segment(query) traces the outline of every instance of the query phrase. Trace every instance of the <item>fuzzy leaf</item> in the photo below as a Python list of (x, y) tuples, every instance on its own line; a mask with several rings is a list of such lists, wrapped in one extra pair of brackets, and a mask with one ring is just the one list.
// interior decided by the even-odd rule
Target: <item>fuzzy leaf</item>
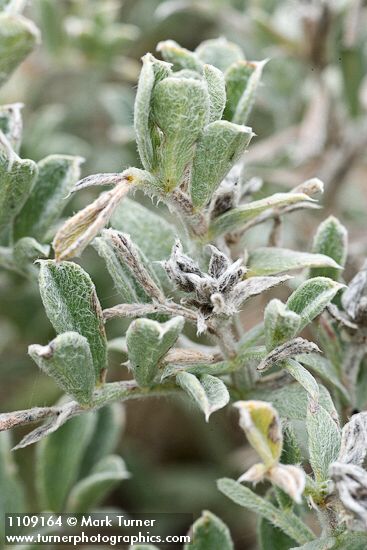
[[(313, 252), (325, 255), (333, 259), (338, 264), (343, 267), (345, 265), (347, 254), (347, 240), (348, 236), (346, 228), (333, 216), (331, 216), (323, 221), (318, 228), (313, 243)], [(323, 276), (336, 280), (340, 280), (340, 270), (331, 266), (311, 266), (314, 268), (310, 270), (310, 277)]]
[(297, 334), (301, 321), (300, 316), (293, 312), (288, 310), (284, 304), (279, 299), (273, 299), (267, 305), (264, 312), (264, 319), (265, 341), (267, 351), (269, 351), (292, 338)]
[(183, 69), (187, 69), (195, 71), (201, 73), (203, 66), (202, 62), (198, 58), (194, 53), (182, 47), (176, 42), (173, 40), (166, 40), (159, 43), (156, 48), (158, 52), (162, 55), (163, 59), (173, 65), (173, 70), (176, 71)]
[(291, 550), (331, 550), (337, 548), (335, 547), (336, 539), (333, 537), (326, 537), (328, 538), (323, 538), (317, 539), (304, 545), (295, 547), (294, 546), (289, 549)]
[(261, 497), (248, 488), (233, 480), (228, 478), (222, 478), (217, 481), (218, 489), (235, 503), (257, 514), (271, 522), (275, 526), (279, 528), (300, 544), (304, 544), (312, 540), (315, 536), (309, 529), (296, 515), (289, 511), (280, 510), (272, 504)]
[(70, 420), (56, 431), (41, 441), (37, 447), (37, 476), (38, 488), (41, 501), (41, 505), (43, 509), (58, 512), (63, 511), (66, 498), (68, 493), (76, 479), (84, 451), (91, 438), (96, 418), (93, 413), (85, 413)]
[(7, 227), (22, 208), (32, 189), (37, 173), (37, 165), (31, 160), (23, 160), (12, 150), (6, 138), (0, 136), (0, 233)]
[(319, 267), (332, 268), (337, 271), (341, 268), (333, 259), (327, 255), (321, 254), (316, 254), (300, 252), (279, 248), (266, 247), (258, 248), (250, 253), (248, 261), (249, 270), (247, 274), (248, 278), (255, 275), (269, 275), (281, 273), (297, 269), (301, 269), (309, 267)]
[(129, 360), (136, 382), (141, 386), (148, 386), (152, 384), (158, 372), (160, 361), (174, 344), (182, 330), (184, 325), (184, 319), (181, 317), (175, 317), (165, 323), (161, 323), (148, 319), (137, 319), (131, 323), (126, 334), (126, 340), (129, 356)]
[(341, 436), (339, 428), (328, 412), (320, 405), (313, 406), (310, 404), (308, 408), (307, 415), (306, 426), (307, 426), (310, 461), (315, 477), (316, 481), (321, 482), (329, 480), (328, 471), (330, 464), (336, 460), (340, 449)]
[(231, 121), (233, 118), (238, 104), (247, 86), (250, 77), (256, 68), (256, 64), (241, 59), (229, 66), (225, 73), (226, 90), (227, 94), (227, 100), (223, 118)]
[(107, 364), (107, 344), (101, 307), (92, 281), (89, 276), (79, 265), (69, 262), (63, 262), (57, 263), (51, 260), (42, 260), (41, 265), (39, 279), (41, 297), (48, 317), (57, 332), (76, 331), (88, 340), (93, 361), (96, 378), (99, 382), (103, 378)]
[(191, 183), (191, 195), (194, 206), (199, 208), (205, 206), (222, 180), (245, 150), (250, 141), (253, 134), (251, 128), (244, 126), (236, 125), (227, 121), (216, 121), (208, 125), (205, 129), (197, 144), (192, 168)]
[(149, 171), (153, 170), (156, 163), (156, 154), (154, 150), (156, 144), (153, 143), (155, 137), (151, 117), (151, 101), (154, 88), (157, 82), (169, 75), (171, 71), (169, 65), (156, 59), (151, 54), (147, 54), (142, 58), (143, 64), (139, 78), (138, 86), (134, 108), (134, 127), (136, 140), (141, 161), (145, 169)]
[(2, 85), (16, 68), (27, 56), (40, 41), (40, 34), (33, 22), (19, 15), (15, 15), (8, 13), (0, 13), (0, 85)]
[[(297, 383), (289, 383), (279, 388), (271, 389), (264, 389), (252, 391), (249, 395), (252, 399), (257, 399), (271, 402), (278, 412), (281, 418), (292, 420), (305, 420), (307, 413), (308, 399), (308, 395), (304, 388)], [(329, 393), (325, 387), (319, 384), (319, 389), (320, 395), (319, 402), (333, 417), (337, 417), (336, 410)]]
[(255, 68), (252, 72), (247, 81), (245, 90), (239, 100), (237, 105), (233, 116), (232, 121), (237, 124), (246, 124), (253, 105), (255, 100), (257, 90), (262, 76), (262, 72), (264, 67), (268, 61), (266, 58), (265, 60), (258, 62), (253, 62)]
[(184, 550), (233, 550), (234, 547), (228, 527), (225, 524), (221, 519), (209, 511), (204, 510), (202, 513), (201, 517), (196, 520), (192, 526), (191, 531), (192, 543), (188, 545), (185, 545)]
[(227, 389), (225, 385), (220, 379), (210, 375), (204, 375), (199, 379), (195, 376), (187, 372), (180, 372), (176, 377), (176, 381), (182, 388), (194, 401), (204, 413), (206, 422), (208, 422), (211, 414), (216, 411), (224, 407), (229, 401), (230, 397)]
[(340, 284), (330, 279), (322, 277), (317, 277), (306, 281), (293, 292), (286, 303), (287, 309), (296, 313), (301, 317), (301, 321), (299, 330), (301, 330), (323, 311), (326, 306), (334, 297), (343, 285)]
[(259, 542), (259, 546), (260, 550), (289, 550), (295, 543), (294, 539), (291, 538), (278, 528), (273, 526), (269, 521), (261, 517), (260, 519), (257, 530)]
[(86, 338), (75, 332), (66, 332), (56, 337), (48, 346), (32, 345), (28, 349), (29, 354), (43, 372), (54, 378), (59, 387), (83, 405), (90, 403), (95, 385), (95, 375), (90, 347)]
[(225, 38), (221, 37), (222, 38), (212, 39), (204, 41), (196, 48), (195, 52), (199, 59), (205, 63), (213, 65), (222, 71), (224, 71), (233, 63), (244, 58), (244, 54), (241, 48), (237, 44), (230, 42)]
[(221, 119), (226, 102), (226, 87), (223, 75), (221, 71), (212, 65), (206, 64), (203, 69), (204, 78), (206, 79), (209, 95), (210, 104), (209, 113), (209, 123), (216, 121)]
[(78, 180), (80, 176), (80, 166), (83, 161), (82, 157), (78, 157), (63, 155), (50, 155), (38, 163), (38, 175), (30, 195), (21, 211), (16, 218), (15, 223), (14, 234), (17, 239), (24, 236), (30, 235), (41, 241), (44, 239), (47, 232), (52, 225), (56, 223), (67, 203), (67, 197), (71, 189)]
[(278, 193), (269, 197), (245, 204), (231, 210), (219, 216), (212, 221), (209, 230), (209, 235), (211, 239), (214, 239), (225, 233), (239, 229), (247, 222), (267, 210), (276, 207), (284, 206), (297, 203), (311, 200), (308, 196), (301, 193)]
[(14, 103), (0, 106), (0, 131), (2, 131), (9, 143), (13, 150), (18, 154), (21, 143), (22, 137), (22, 119), (21, 110), (24, 104), (20, 103)]
[[(116, 209), (111, 219), (111, 225), (118, 230), (129, 234), (131, 238), (151, 261), (159, 261), (165, 259), (170, 256), (173, 245), (175, 241), (177, 231), (174, 226), (152, 210), (147, 208), (136, 201), (126, 198)], [(160, 272), (164, 271), (160, 269)]]
[(339, 390), (347, 403), (350, 399), (349, 393), (339, 379), (338, 372), (333, 363), (324, 357), (317, 354), (312, 354), (306, 355), (302, 354), (295, 357), (295, 359), (302, 364), (309, 370), (321, 378), (327, 385), (331, 385)]
[(319, 387), (315, 379), (312, 374), (299, 363), (293, 359), (287, 359), (282, 366), (297, 380), (299, 384), (301, 384), (315, 402), (319, 400)]
[(152, 113), (155, 122), (163, 133), (164, 137), (160, 152), (160, 179), (164, 192), (170, 192), (181, 183), (186, 168), (194, 156), (194, 145), (209, 117), (209, 95), (205, 83), (194, 79), (186, 78), (176, 78), (168, 77), (157, 84), (154, 91), (152, 106)]
[(109, 455), (102, 459), (93, 469), (89, 476), (79, 481), (72, 489), (68, 498), (66, 509), (70, 512), (84, 513), (102, 502), (111, 491), (123, 480), (129, 477), (125, 464), (121, 457), (117, 455)]

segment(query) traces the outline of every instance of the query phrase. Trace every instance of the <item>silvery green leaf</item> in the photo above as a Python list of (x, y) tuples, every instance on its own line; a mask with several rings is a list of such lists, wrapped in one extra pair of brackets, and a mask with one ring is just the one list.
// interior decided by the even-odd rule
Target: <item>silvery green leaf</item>
[[(134, 303), (139, 302), (137, 285), (135, 280), (130, 271), (117, 253), (114, 247), (106, 237), (102, 236), (100, 237), (96, 237), (92, 243), (99, 255), (105, 261), (107, 269), (114, 283), (116, 290), (121, 297), (124, 303)], [(146, 296), (145, 293), (142, 294)]]
[(161, 323), (148, 319), (137, 319), (131, 323), (126, 334), (126, 341), (128, 350), (129, 360), (136, 382), (141, 386), (148, 386), (153, 383), (159, 369), (159, 363), (168, 351), (175, 343), (184, 326), (184, 319), (181, 317), (175, 317), (165, 323)]
[(40, 41), (40, 33), (36, 26), (29, 20), (20, 15), (15, 15), (4, 12), (0, 14), (0, 85), (2, 85), (16, 68), (27, 56)]
[(41, 346), (36, 344), (29, 346), (28, 353), (43, 372), (54, 378), (59, 387), (83, 405), (88, 405), (91, 400), (96, 381), (91, 352), (87, 339), (76, 332), (65, 332), (57, 337), (49, 344), (45, 346)]
[(234, 550), (233, 542), (228, 528), (221, 519), (209, 511), (204, 510), (200, 518), (195, 521), (190, 530), (190, 534), (192, 538), (192, 543), (184, 546), (184, 550)]
[(173, 65), (173, 70), (177, 71), (181, 69), (188, 69), (202, 73), (203, 64), (194, 53), (187, 49), (182, 47), (176, 42), (173, 40), (164, 40), (166, 41), (159, 42), (156, 49), (162, 55), (163, 59)]
[(308, 355), (300, 354), (295, 359), (316, 375), (320, 377), (327, 385), (331, 385), (339, 390), (346, 402), (350, 402), (350, 397), (347, 390), (340, 380), (338, 373), (333, 363), (325, 357), (312, 353)]
[(294, 337), (297, 333), (301, 320), (300, 316), (293, 312), (288, 310), (284, 304), (279, 299), (272, 299), (265, 308), (264, 315), (265, 343), (268, 351), (285, 342)]
[(327, 255), (315, 253), (316, 254), (295, 251), (287, 249), (271, 247), (260, 247), (250, 253), (248, 261), (248, 268), (249, 266), (248, 276), (261, 275), (268, 275), (281, 273), (293, 270), (306, 268), (308, 267), (333, 268), (333, 270), (340, 270), (340, 266), (332, 258)]
[(209, 235), (212, 240), (228, 232), (241, 229), (241, 226), (250, 220), (254, 218), (263, 212), (272, 208), (294, 204), (311, 200), (307, 195), (295, 193), (278, 193), (266, 198), (244, 204), (221, 215), (214, 219), (210, 225), (209, 231)]
[(142, 58), (143, 64), (139, 79), (134, 108), (134, 123), (135, 135), (140, 158), (145, 170), (152, 171), (156, 164), (156, 153), (155, 148), (159, 142), (154, 130), (151, 118), (151, 101), (154, 88), (156, 83), (170, 74), (170, 65), (155, 59), (151, 54), (147, 54)]
[[(334, 216), (330, 216), (320, 224), (315, 235), (313, 243), (313, 252), (328, 256), (334, 260), (340, 266), (344, 267), (347, 255), (347, 246), (348, 236), (346, 228)], [(340, 270), (332, 266), (323, 266), (310, 266), (314, 269), (310, 269), (310, 277), (323, 276), (336, 280), (340, 280)]]
[(199, 59), (204, 63), (213, 65), (222, 71), (224, 71), (233, 63), (244, 58), (244, 54), (241, 48), (236, 43), (229, 42), (225, 37), (215, 39), (211, 39), (204, 41), (196, 48), (195, 52)]
[(336, 460), (340, 450), (341, 436), (340, 431), (336, 423), (326, 409), (321, 405), (310, 402), (307, 412), (306, 424), (308, 436), (308, 441), (310, 461), (315, 477), (316, 481), (321, 482), (328, 480), (329, 478), (328, 472), (330, 464)]
[(83, 161), (81, 157), (62, 155), (50, 155), (38, 163), (38, 174), (31, 193), (21, 211), (17, 216), (15, 221), (14, 234), (17, 239), (21, 237), (30, 235), (41, 241), (44, 239), (47, 232), (57, 221), (68, 202), (67, 198), (71, 189), (80, 176), (80, 166)]
[[(297, 383), (284, 383), (283, 387), (273, 388), (264, 388), (251, 391), (248, 395), (249, 398), (263, 400), (271, 402), (283, 419), (296, 420), (300, 420), (304, 421), (307, 415), (308, 397), (306, 390)], [(320, 393), (319, 402), (333, 417), (337, 418), (337, 412), (327, 389), (319, 383), (319, 391)]]
[(249, 488), (244, 486), (232, 479), (226, 478), (222, 478), (217, 481), (217, 485), (219, 490), (230, 499), (237, 504), (257, 514), (271, 522), (275, 526), (279, 528), (290, 537), (300, 544), (304, 544), (312, 540), (315, 536), (309, 528), (292, 512), (279, 509), (269, 502), (255, 493)]
[(203, 69), (203, 74), (207, 84), (209, 95), (210, 104), (209, 115), (209, 123), (213, 122), (221, 119), (226, 103), (226, 86), (223, 74), (221, 71), (212, 65), (206, 64)]
[(249, 77), (245, 89), (238, 102), (233, 116), (232, 121), (237, 124), (246, 124), (253, 105), (255, 100), (257, 90), (261, 80), (262, 72), (264, 67), (268, 61), (268, 59), (258, 62), (252, 62), (255, 66), (255, 68)]
[(323, 277), (316, 277), (306, 281), (295, 290), (288, 299), (286, 305), (287, 309), (296, 313), (301, 317), (301, 322), (299, 330), (301, 330), (323, 311), (328, 304), (334, 297), (343, 285), (330, 279)]
[(56, 431), (45, 438), (37, 445), (37, 476), (38, 490), (42, 508), (48, 510), (58, 512), (63, 511), (67, 496), (77, 477), (83, 454), (92, 436), (96, 418), (94, 413), (85, 413), (70, 420)]
[[(0, 513), (4, 519), (4, 513), (21, 513), (25, 511), (25, 496), (21, 481), (19, 477), (15, 461), (13, 459), (14, 456), (11, 452), (11, 447), (10, 432), (0, 432), (0, 484), (1, 488), (0, 495)], [(0, 539), (2, 540), (3, 535), (4, 521), (0, 522)]]
[(13, 151), (7, 139), (0, 134), (0, 234), (9, 225), (22, 208), (32, 189), (37, 173), (37, 165), (31, 160), (23, 160)]
[(297, 380), (300, 385), (302, 385), (314, 401), (319, 401), (319, 387), (313, 375), (298, 362), (293, 359), (287, 359), (284, 363), (284, 368)]
[(248, 84), (249, 78), (256, 68), (256, 64), (241, 59), (229, 66), (225, 73), (226, 90), (227, 94), (227, 100), (224, 115), (225, 120), (232, 120), (234, 116), (237, 106)]
[(32, 264), (36, 259), (43, 258), (48, 258), (50, 251), (50, 246), (41, 244), (31, 237), (24, 237), (19, 240), (14, 244), (13, 251), (13, 255), (14, 261), (20, 270), (27, 271), (33, 268)]
[(123, 480), (129, 478), (129, 474), (127, 470), (124, 462), (120, 456), (116, 455), (110, 455), (103, 458), (95, 466), (88, 477), (82, 479), (74, 485), (69, 495), (66, 507), (69, 513), (84, 513), (101, 503), (112, 490)]
[(111, 219), (111, 224), (115, 229), (129, 234), (131, 238), (151, 261), (159, 261), (165, 259), (170, 256), (171, 250), (175, 240), (177, 231), (175, 227), (160, 215), (142, 205), (136, 201), (126, 198), (116, 209)]
[(215, 121), (208, 125), (204, 130), (202, 135), (197, 143), (191, 174), (191, 196), (194, 206), (200, 208), (206, 205), (214, 192), (222, 180), (239, 158), (245, 150), (251, 139), (253, 134), (251, 128), (244, 126), (236, 125), (227, 121)]
[(24, 104), (20, 103), (13, 103), (15, 104), (1, 105), (0, 108), (0, 131), (2, 131), (11, 146), (16, 153), (19, 153), (19, 149), (21, 144), (22, 134), (22, 119), (21, 110)]
[(122, 403), (116, 402), (99, 409), (96, 414), (97, 418), (92, 438), (85, 452), (80, 471), (83, 476), (89, 474), (92, 468), (103, 458), (107, 455), (113, 453), (120, 440), (125, 423), (125, 413)]
[(154, 121), (163, 133), (163, 141), (160, 148), (160, 160), (159, 165), (160, 179), (163, 190), (167, 193), (171, 191), (181, 183), (186, 168), (193, 158), (194, 154), (194, 145), (209, 118), (209, 96), (206, 84), (200, 80), (168, 77), (158, 83), (155, 87), (152, 104), (152, 114)]
[(57, 263), (52, 260), (41, 260), (40, 265), (39, 283), (41, 296), (48, 317), (57, 332), (76, 331), (87, 339), (90, 347), (97, 381), (102, 381), (107, 365), (107, 344), (101, 307), (96, 292), (94, 285), (90, 277), (79, 265), (69, 262), (63, 262)]
[(220, 379), (210, 375), (202, 375), (199, 380), (196, 376), (187, 372), (180, 372), (176, 378), (177, 382), (199, 407), (204, 413), (206, 422), (208, 422), (211, 414), (216, 411), (224, 407), (229, 401), (230, 397), (227, 389), (225, 385)]
[(258, 524), (257, 531), (259, 546), (260, 550), (289, 550), (294, 543), (295, 545), (295, 541), (289, 537), (282, 531), (278, 528), (273, 526), (269, 521), (263, 518), (259, 518)]

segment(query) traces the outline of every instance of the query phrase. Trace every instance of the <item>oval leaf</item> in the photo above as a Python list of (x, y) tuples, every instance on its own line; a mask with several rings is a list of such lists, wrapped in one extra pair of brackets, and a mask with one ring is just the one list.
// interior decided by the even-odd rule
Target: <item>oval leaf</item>
[(160, 175), (161, 183), (165, 192), (170, 192), (181, 183), (186, 168), (194, 156), (194, 145), (209, 117), (209, 95), (205, 83), (195, 79), (187, 78), (176, 78), (168, 77), (157, 84), (154, 91), (152, 107), (154, 121), (163, 133), (164, 137), (160, 153)]
[(158, 372), (159, 367), (159, 363), (176, 341), (184, 326), (184, 319), (181, 317), (176, 317), (164, 323), (160, 323), (149, 319), (137, 319), (131, 323), (126, 334), (126, 340), (130, 364), (133, 371), (136, 382), (141, 386), (148, 386), (152, 384)]
[(194, 206), (199, 208), (205, 206), (222, 180), (245, 150), (251, 139), (253, 134), (252, 129), (246, 126), (236, 125), (227, 121), (215, 121), (207, 126), (204, 131), (197, 144), (192, 168), (191, 183), (191, 195)]
[(196, 520), (193, 525), (190, 532), (192, 539), (192, 544), (184, 546), (184, 550), (234, 550), (233, 542), (228, 528), (222, 520), (209, 511), (204, 510), (202, 513), (201, 517)]
[(293, 270), (310, 267), (331, 268), (338, 271), (341, 269), (339, 264), (332, 258), (327, 255), (299, 252), (287, 249), (267, 247), (259, 248), (249, 254), (248, 264), (249, 270), (246, 276), (263, 275), (268, 275), (282, 273)]
[(211, 414), (216, 411), (224, 407), (229, 401), (230, 397), (227, 389), (225, 385), (220, 379), (210, 375), (204, 375), (199, 379), (188, 372), (180, 372), (176, 378), (177, 383), (181, 386), (184, 391), (188, 394), (204, 413), (206, 422), (208, 422)]
[(51, 260), (42, 260), (39, 277), (39, 282), (41, 297), (48, 317), (57, 332), (76, 331), (88, 340), (93, 361), (96, 379), (102, 382), (107, 366), (107, 344), (101, 308), (94, 285), (90, 277), (79, 265), (69, 262), (63, 262), (57, 263)]
[(286, 303), (287, 309), (296, 313), (301, 317), (301, 321), (299, 329), (300, 331), (324, 310), (324, 309), (342, 287), (345, 286), (330, 279), (322, 277), (317, 277), (306, 281), (293, 292)]
[(69, 395), (73, 397), (84, 406), (90, 403), (95, 385), (95, 375), (90, 347), (86, 338), (75, 332), (68, 332), (61, 334), (46, 346), (35, 345), (31, 345), (28, 350), (29, 354), (43, 372), (55, 379), (56, 383)]
[(50, 155), (38, 163), (38, 175), (31, 193), (24, 206), (16, 218), (14, 232), (16, 238), (30, 235), (41, 241), (44, 239), (47, 232), (57, 221), (68, 202), (66, 199), (71, 189), (78, 180), (80, 176), (80, 166), (83, 161), (82, 157), (78, 157), (63, 155)]

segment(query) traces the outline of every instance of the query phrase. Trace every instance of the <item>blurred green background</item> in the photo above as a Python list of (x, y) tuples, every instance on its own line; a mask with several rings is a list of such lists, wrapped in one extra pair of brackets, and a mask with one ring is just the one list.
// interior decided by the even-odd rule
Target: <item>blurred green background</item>
[[(38, 160), (53, 152), (85, 156), (83, 174), (119, 171), (138, 162), (132, 125), (135, 88), (140, 69), (140, 57), (147, 51), (154, 53), (159, 40), (172, 39), (192, 50), (204, 39), (223, 36), (241, 45), (249, 60), (270, 59), (264, 73), (263, 83), (249, 123), (257, 134), (245, 159), (247, 174), (265, 180), (259, 197), (271, 192), (288, 190), (310, 177), (317, 176), (325, 181), (322, 209), (291, 214), (285, 222), (283, 246), (309, 249), (313, 233), (319, 222), (332, 212), (349, 228), (350, 254), (346, 273), (354, 273), (358, 258), (366, 256), (367, 166), (366, 158), (367, 134), (367, 85), (366, 70), (367, 48), (367, 7), (364, 1), (228, 0), (33, 0), (28, 2), (25, 13), (42, 31), (42, 44), (20, 67), (0, 92), (0, 104), (23, 102), (24, 134), (21, 157)], [(252, 460), (236, 421), (229, 409), (215, 414), (208, 425), (184, 400), (151, 399), (126, 405), (126, 428), (117, 450), (125, 459), (133, 478), (123, 482), (110, 498), (108, 504), (132, 511), (161, 511), (190, 512), (196, 516), (205, 508), (217, 513), (229, 526), (238, 549), (255, 548), (255, 518), (226, 500), (216, 489), (215, 481), (219, 476), (238, 476)], [(2, 270), (0, 274), (0, 362), (1, 374), (0, 395), (2, 411), (53, 403), (60, 394), (52, 380), (41, 374), (27, 355), (27, 346), (32, 343), (44, 344), (54, 336), (42, 307), (36, 282)], [(103, 308), (117, 303), (118, 298), (103, 264), (94, 251), (88, 249), (81, 262), (94, 279)], [(16, 453), (16, 459), (32, 500), (33, 449)], [(111, 352), (110, 380), (129, 377), (118, 353)], [(244, 324), (249, 327), (260, 318), (265, 304), (263, 300), (255, 300), (244, 316)], [(87, 191), (76, 195), (66, 213), (75, 211), (89, 202), (95, 193)], [(264, 243), (264, 227), (250, 231), (244, 247)], [(109, 337), (123, 335), (124, 324), (120, 321), (109, 324)], [(144, 197), (137, 195), (136, 199), (152, 206)], [(184, 532), (187, 526), (177, 526)]]

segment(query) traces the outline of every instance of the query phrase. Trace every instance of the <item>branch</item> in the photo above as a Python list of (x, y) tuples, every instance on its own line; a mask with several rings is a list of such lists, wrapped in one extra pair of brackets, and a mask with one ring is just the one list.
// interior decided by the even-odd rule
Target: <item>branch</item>
[(135, 381), (120, 381), (106, 384), (101, 388), (95, 390), (91, 404), (87, 407), (83, 407), (75, 401), (70, 401), (63, 405), (58, 406), (41, 408), (37, 407), (32, 409), (0, 414), (0, 431), (4, 431), (18, 426), (22, 426), (48, 418), (52, 419), (47, 423), (42, 425), (24, 437), (21, 441), (14, 449), (22, 448), (30, 444), (37, 442), (45, 436), (55, 431), (60, 427), (68, 420), (73, 417), (86, 412), (94, 411), (114, 401), (125, 401), (131, 399), (136, 399), (145, 396), (152, 396), (168, 394), (180, 390), (174, 383), (169, 382), (151, 387), (142, 388), (137, 385)]

